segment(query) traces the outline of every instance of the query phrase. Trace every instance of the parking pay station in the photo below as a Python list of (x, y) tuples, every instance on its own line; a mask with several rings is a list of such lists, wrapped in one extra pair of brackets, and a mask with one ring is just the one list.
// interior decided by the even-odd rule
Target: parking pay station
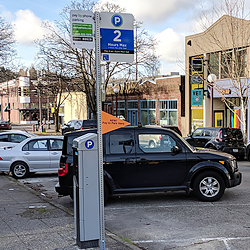
[(73, 140), (73, 150), (74, 178), (74, 205), (75, 227), (75, 231), (77, 244), (81, 249), (84, 248), (98, 247), (100, 238), (100, 219), (99, 196), (98, 164), (98, 155), (97, 134), (89, 133)]

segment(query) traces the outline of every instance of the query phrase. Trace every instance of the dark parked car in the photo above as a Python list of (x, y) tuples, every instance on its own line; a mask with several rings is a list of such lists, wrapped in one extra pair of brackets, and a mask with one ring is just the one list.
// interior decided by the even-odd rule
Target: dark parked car
[(88, 128), (92, 128), (97, 127), (97, 121), (95, 120), (70, 120), (69, 122), (62, 127), (62, 135), (63, 135), (67, 132), (73, 131), (80, 130)]
[(246, 147), (246, 157), (249, 162), (250, 160), (250, 143), (249, 141)]
[(164, 125), (160, 126), (163, 128), (167, 128), (173, 130), (174, 131), (181, 136), (182, 136), (182, 134), (179, 128), (177, 127), (179, 126), (169, 125)]
[[(153, 127), (138, 127), (128, 126), (108, 133), (103, 135), (104, 189), (105, 202), (109, 195), (116, 194), (139, 192), (173, 191), (180, 190), (184, 190), (188, 193), (190, 189), (194, 189), (194, 193), (201, 201), (215, 201), (221, 198), (225, 189), (241, 184), (241, 174), (238, 170), (236, 158), (231, 155), (220, 152), (208, 150), (196, 150), (181, 137), (174, 132), (168, 129)], [(63, 150), (60, 162), (59, 175), (59, 182), (55, 187), (59, 195), (68, 195), (73, 196), (73, 156), (72, 143), (75, 138), (87, 133), (96, 133), (97, 129), (89, 129), (81, 131), (68, 133), (64, 137)], [(157, 138), (157, 142), (152, 148), (150, 145), (151, 138)]]
[(10, 123), (7, 121), (0, 121), (0, 130), (11, 130), (12, 128), (11, 123)]
[(237, 158), (243, 160), (245, 156), (245, 149), (243, 135), (240, 129), (234, 128), (229, 128), (207, 127), (200, 127), (202, 128), (197, 128), (192, 134), (188, 134), (188, 137), (185, 138), (187, 142), (189, 142), (192, 146), (197, 147), (209, 148), (213, 149), (232, 154), (233, 155)]

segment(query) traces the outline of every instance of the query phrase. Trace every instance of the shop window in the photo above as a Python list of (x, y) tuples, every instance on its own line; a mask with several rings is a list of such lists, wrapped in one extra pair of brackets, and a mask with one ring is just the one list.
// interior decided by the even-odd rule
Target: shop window
[(135, 101), (127, 101), (127, 105), (128, 109), (138, 109), (138, 101), (137, 100)]
[(155, 124), (156, 120), (156, 110), (155, 106), (156, 102), (155, 100), (141, 100), (140, 104), (141, 112), (141, 120), (140, 118), (141, 123), (143, 126), (146, 125), (151, 124), (151, 125)]
[(173, 125), (178, 126), (178, 117), (177, 100), (160, 100), (159, 102), (160, 120), (159, 124), (162, 125)]

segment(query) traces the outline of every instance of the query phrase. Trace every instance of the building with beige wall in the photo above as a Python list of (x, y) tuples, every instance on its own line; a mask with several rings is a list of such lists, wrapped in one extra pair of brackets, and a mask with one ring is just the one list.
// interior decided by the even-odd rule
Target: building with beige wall
[[(225, 15), (219, 19), (202, 33), (185, 37), (185, 70), (186, 74), (185, 87), (185, 91), (186, 95), (185, 102), (186, 125), (184, 135), (198, 127), (211, 126), (211, 111), (213, 119), (213, 126), (218, 127), (234, 127), (243, 128), (236, 114), (242, 119), (242, 112), (240, 106), (240, 91), (235, 83), (238, 81), (247, 88), (243, 94), (244, 98), (248, 98), (250, 94), (249, 72), (250, 68), (250, 21)], [(209, 85), (208, 78), (210, 74), (216, 75), (217, 79), (214, 84), (212, 101), (213, 105), (213, 110), (211, 110), (211, 89)], [(223, 98), (230, 100), (230, 108), (224, 103)], [(250, 112), (249, 104), (247, 114), (249, 125)]]
[(63, 95), (63, 98), (67, 97), (61, 106), (62, 108), (60, 113), (59, 114), (62, 123), (66, 123), (70, 120), (80, 120), (87, 119), (88, 114), (87, 110), (89, 109), (87, 107), (86, 94), (82, 92), (73, 92), (69, 94), (68, 93), (64, 93)]

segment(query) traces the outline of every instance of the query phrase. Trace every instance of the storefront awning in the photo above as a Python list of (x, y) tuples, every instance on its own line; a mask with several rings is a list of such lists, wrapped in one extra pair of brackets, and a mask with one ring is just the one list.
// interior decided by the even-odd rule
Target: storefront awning
[[(232, 80), (230, 79), (226, 79), (228, 80), (217, 80), (214, 84), (213, 98), (221, 98), (221, 91), (225, 97), (228, 98), (235, 98), (240, 97), (239, 93), (236, 87), (235, 86), (235, 84), (237, 88), (237, 83), (234, 84)], [(244, 88), (242, 89), (247, 88), (247, 91), (246, 91), (244, 96), (250, 96), (250, 78), (242, 78), (241, 81), (241, 87)]]

